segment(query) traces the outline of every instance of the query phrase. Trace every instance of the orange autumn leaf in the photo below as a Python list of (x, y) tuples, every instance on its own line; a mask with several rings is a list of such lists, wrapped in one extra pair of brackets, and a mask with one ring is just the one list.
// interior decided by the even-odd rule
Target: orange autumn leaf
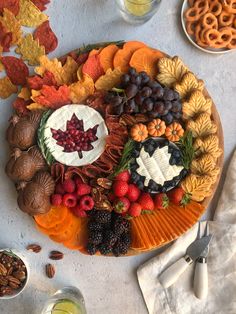
[(109, 69), (113, 69), (113, 60), (114, 56), (119, 49), (117, 45), (111, 44), (113, 45), (108, 45), (107, 47), (103, 48), (99, 55), (100, 55), (100, 61), (104, 71), (105, 72)]
[(123, 74), (120, 69), (121, 68), (115, 68), (114, 70), (110, 69), (107, 70), (105, 75), (101, 76), (96, 82), (95, 84), (95, 88), (98, 90), (105, 90), (109, 91), (110, 90), (114, 87), (119, 85), (121, 77)]
[(94, 81), (95, 82), (100, 76), (104, 74), (104, 71), (102, 67), (100, 62), (100, 58), (98, 54), (91, 56), (87, 59), (82, 68), (83, 75), (84, 74), (88, 74)]
[(22, 87), (18, 95), (18, 97), (24, 99), (25, 101), (30, 100), (31, 96), (31, 94), (30, 90), (26, 87)]
[(114, 56), (114, 58), (113, 62), (114, 68), (119, 67), (123, 73), (127, 72), (129, 67), (129, 63), (133, 53), (137, 50), (147, 46), (143, 43), (138, 41), (130, 41), (126, 43), (125, 43), (122, 49), (119, 49)]
[(130, 66), (135, 68), (137, 72), (145, 71), (149, 75), (153, 78), (155, 78), (157, 74), (158, 70), (158, 68), (157, 63), (159, 59), (165, 56), (162, 52), (151, 48), (146, 47), (138, 49), (134, 52), (130, 60), (129, 64)]
[(94, 55), (98, 55), (102, 50), (102, 48), (98, 48), (100, 49), (92, 49), (89, 53), (89, 57)]
[(42, 89), (39, 91), (41, 95), (34, 97), (35, 102), (39, 104), (48, 107), (48, 108), (57, 109), (63, 106), (64, 105), (71, 103), (69, 96), (70, 91), (68, 85), (64, 85), (60, 86), (57, 90), (54, 86), (51, 86), (43, 85)]
[(27, 109), (31, 111), (34, 110), (48, 110), (48, 107), (45, 106), (37, 103), (32, 103), (26, 107)]

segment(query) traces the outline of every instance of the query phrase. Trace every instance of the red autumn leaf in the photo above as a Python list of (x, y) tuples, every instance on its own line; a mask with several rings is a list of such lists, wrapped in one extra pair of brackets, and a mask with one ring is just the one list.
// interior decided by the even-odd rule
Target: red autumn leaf
[(26, 83), (26, 78), (28, 77), (29, 73), (28, 67), (26, 65), (23, 61), (24, 60), (11, 56), (4, 56), (6, 57), (1, 57), (1, 61), (4, 66), (6, 73), (11, 81), (14, 85), (25, 85)]
[(50, 0), (31, 0), (31, 2), (33, 2), (36, 7), (41, 11), (43, 11), (47, 9), (46, 4), (50, 3)]
[(48, 20), (44, 22), (39, 26), (38, 26), (34, 32), (33, 37), (34, 35), (34, 39), (38, 39), (40, 45), (44, 46), (46, 54), (47, 54), (55, 50), (58, 44), (58, 40), (55, 34), (52, 30), (49, 24), (49, 22)]
[(89, 53), (83, 53), (79, 55), (76, 60), (77, 64), (80, 65), (85, 62), (86, 62), (87, 58), (88, 60)]
[(11, 32), (7, 32), (6, 28), (3, 26), (1, 22), (0, 23), (0, 46), (2, 46), (4, 52), (8, 52), (12, 41), (12, 34)]
[(20, 8), (19, 4), (19, 0), (0, 0), (0, 14), (3, 14), (3, 9), (5, 8), (12, 12), (15, 16), (19, 13), (19, 8)]
[(35, 102), (42, 105), (46, 106), (50, 108), (56, 109), (68, 104), (71, 103), (69, 96), (70, 91), (67, 85), (60, 86), (57, 90), (54, 86), (50, 86), (44, 85), (43, 86), (41, 90), (40, 89), (41, 95), (34, 98)]
[(23, 99), (18, 97), (13, 103), (13, 107), (20, 116), (22, 116), (26, 115), (29, 111), (27, 108), (27, 107), (31, 102), (31, 100), (27, 100), (27, 101)]
[(49, 71), (45, 71), (45, 74), (44, 72), (43, 77), (37, 75), (33, 76), (27, 78), (27, 83), (29, 88), (31, 89), (38, 90), (42, 89), (43, 85), (53, 86), (57, 86), (57, 84), (54, 75)]
[(94, 81), (95, 82), (98, 78), (104, 74), (104, 71), (101, 65), (99, 56), (100, 55), (96, 54), (89, 57), (88, 58), (84, 64), (82, 68), (83, 75), (84, 74), (88, 74)]

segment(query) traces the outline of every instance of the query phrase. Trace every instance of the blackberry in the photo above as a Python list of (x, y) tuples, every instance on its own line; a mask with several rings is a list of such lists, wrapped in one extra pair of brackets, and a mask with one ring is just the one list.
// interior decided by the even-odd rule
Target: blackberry
[(101, 244), (100, 244), (98, 248), (100, 253), (103, 255), (106, 255), (112, 252), (112, 247), (107, 244), (103, 243)]
[(114, 255), (118, 257), (118, 256), (123, 255), (127, 253), (129, 248), (129, 245), (126, 244), (120, 241), (119, 240), (113, 248), (112, 251)]
[(97, 250), (97, 246), (91, 243), (88, 243), (87, 248), (87, 252), (91, 255), (92, 255), (96, 254)]
[(100, 210), (96, 211), (96, 212), (94, 216), (95, 221), (101, 223), (109, 223), (111, 220), (111, 213), (105, 210)]
[(92, 220), (88, 222), (88, 230), (93, 231), (102, 231), (103, 227), (103, 226), (102, 224), (97, 222), (93, 220)]
[(94, 217), (97, 211), (94, 209), (87, 211), (87, 212), (88, 217), (92, 217), (90, 218)]
[(88, 242), (93, 244), (96, 245), (100, 244), (102, 242), (103, 238), (102, 233), (97, 231), (92, 231), (89, 233)]
[(116, 235), (119, 236), (125, 232), (128, 232), (130, 229), (130, 222), (126, 219), (122, 218), (124, 217), (118, 216), (120, 217), (117, 217), (114, 223), (114, 225), (113, 230)]
[(115, 244), (117, 240), (117, 236), (115, 234), (112, 230), (107, 230), (104, 232), (103, 241), (104, 243), (109, 245), (110, 246), (114, 246), (114, 244)]
[(129, 247), (131, 243), (131, 235), (128, 231), (127, 233), (123, 233), (120, 238), (120, 241)]

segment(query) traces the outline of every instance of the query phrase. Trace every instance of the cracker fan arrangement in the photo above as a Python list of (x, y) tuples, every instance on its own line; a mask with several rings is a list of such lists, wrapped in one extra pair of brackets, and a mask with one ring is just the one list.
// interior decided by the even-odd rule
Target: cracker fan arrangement
[(50, 59), (43, 54), (39, 59), (39, 65), (35, 69), (35, 75), (27, 76), (17, 98), (13, 103), (14, 113), (10, 119), (6, 135), (10, 148), (10, 156), (6, 166), (6, 172), (10, 179), (15, 183), (19, 208), (33, 217), (36, 228), (51, 239), (73, 250), (79, 250), (86, 254), (120, 255), (135, 254), (159, 247), (175, 239), (186, 231), (200, 218), (216, 187), (221, 169), (222, 157), (222, 132), (219, 118), (215, 107), (204, 86), (204, 82), (196, 77), (177, 56), (172, 58), (160, 51), (149, 47), (144, 43), (136, 41), (123, 42), (116, 42), (91, 45), (78, 49), (58, 59)]

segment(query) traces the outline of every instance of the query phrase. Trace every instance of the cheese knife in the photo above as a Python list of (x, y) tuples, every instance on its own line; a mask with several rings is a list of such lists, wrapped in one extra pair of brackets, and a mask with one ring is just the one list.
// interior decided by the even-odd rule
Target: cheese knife
[(181, 275), (188, 267), (190, 265), (199, 257), (208, 245), (211, 239), (212, 235), (208, 235), (196, 240), (189, 245), (186, 251), (186, 252), (185, 256), (181, 258), (176, 262), (170, 266), (159, 276), (159, 280), (163, 287), (167, 288), (174, 284)]

